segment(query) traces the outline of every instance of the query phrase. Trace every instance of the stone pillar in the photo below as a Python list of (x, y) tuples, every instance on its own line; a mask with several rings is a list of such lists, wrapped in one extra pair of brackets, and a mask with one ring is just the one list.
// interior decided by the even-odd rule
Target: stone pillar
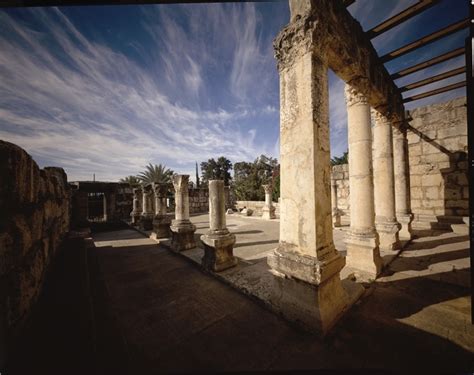
[(103, 221), (106, 222), (108, 221), (108, 212), (107, 201), (107, 197), (106, 193), (103, 193)]
[(153, 193), (151, 185), (147, 185), (143, 187), (143, 194), (142, 192), (143, 199), (142, 212), (141, 217), (140, 226), (142, 230), (153, 230), (153, 223), (154, 213), (152, 209), (152, 195)]
[(411, 224), (413, 217), (410, 206), (408, 172), (408, 153), (407, 130), (404, 122), (398, 122), (392, 127), (393, 135), (393, 155), (394, 159), (395, 195), (396, 219), (401, 224), (401, 228), (399, 232), (399, 237), (404, 240), (410, 240), (412, 237), (411, 228)]
[(112, 191), (104, 194), (106, 205), (105, 209), (106, 213), (105, 221), (110, 222), (114, 222), (116, 218), (116, 212), (115, 214), (116, 206), (116, 195), (114, 191)]
[(379, 239), (375, 227), (374, 191), (372, 163), (372, 134), (370, 108), (364, 95), (355, 91), (351, 86), (346, 85), (345, 92), (347, 106), (348, 124), (349, 162), (350, 215), (351, 221), (350, 230), (346, 238), (347, 249), (346, 264), (355, 270), (359, 277), (366, 279), (375, 279), (382, 269), (383, 264), (379, 249)]
[(275, 208), (272, 203), (272, 195), (273, 187), (270, 183), (266, 185), (261, 185), (264, 189), (265, 193), (265, 204), (262, 210), (262, 218), (268, 220), (277, 218), (276, 217), (275, 212)]
[(396, 221), (395, 206), (394, 175), (393, 162), (392, 127), (391, 120), (373, 108), (372, 113), (374, 119), (373, 138), (373, 158), (374, 180), (374, 193), (376, 221), (376, 227), (380, 240), (380, 250), (385, 251), (396, 250), (400, 248), (400, 244), (398, 232), (400, 228), (400, 224)]
[(331, 193), (332, 213), (332, 218), (333, 226), (336, 227), (340, 227), (341, 225), (341, 219), (337, 201), (337, 184), (335, 179), (331, 179)]
[(142, 190), (139, 188), (134, 188), (133, 191), (134, 196), (133, 199), (133, 209), (130, 215), (132, 219), (132, 224), (136, 226), (139, 222), (141, 217), (142, 212), (142, 208), (141, 203), (143, 198), (142, 197)]
[[(329, 125), (327, 64), (325, 60), (324, 31), (318, 29), (318, 22), (312, 22), (305, 8), (298, 5), (302, 1), (290, 0), (292, 22), (281, 31), (274, 41), (275, 55), (277, 59), (280, 78), (280, 167), (281, 178), (280, 239), (278, 246), (267, 260), (275, 277), (269, 303), (288, 319), (296, 320), (310, 329), (325, 333), (335, 324), (352, 301), (341, 282), (340, 273), (345, 264), (345, 260), (334, 247), (331, 215)], [(308, 8), (314, 7), (313, 2), (304, 1)], [(293, 14), (300, 9), (304, 9), (304, 14)], [(362, 293), (356, 284), (357, 297)]]
[(202, 260), (202, 266), (206, 269), (218, 272), (237, 265), (237, 260), (233, 255), (233, 247), (236, 241), (235, 235), (230, 233), (226, 226), (225, 205), (224, 181), (220, 180), (209, 180), (209, 212), (210, 228), (208, 232), (200, 238), (204, 245), (205, 254)]
[(194, 238), (194, 234), (196, 227), (189, 221), (189, 194), (188, 187), (189, 175), (174, 175), (172, 179), (175, 191), (175, 220), (172, 220), (171, 224), (172, 240), (171, 246), (174, 251), (182, 251), (196, 247), (196, 243)]
[(152, 238), (166, 238), (171, 236), (170, 228), (171, 220), (167, 214), (166, 199), (168, 188), (167, 184), (163, 183), (153, 183), (152, 185), (154, 193), (155, 201), (155, 216), (153, 220), (153, 225)]

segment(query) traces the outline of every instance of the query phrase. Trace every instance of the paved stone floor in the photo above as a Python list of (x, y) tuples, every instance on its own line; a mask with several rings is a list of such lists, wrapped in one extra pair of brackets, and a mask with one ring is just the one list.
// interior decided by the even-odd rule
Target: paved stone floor
[[(51, 290), (43, 305), (46, 312), (53, 308), (55, 314), (43, 313), (8, 373), (25, 373), (25, 369), (34, 369), (35, 373), (144, 373), (167, 372), (338, 369), (362, 368), (407, 371), (465, 372), (474, 370), (474, 327), (469, 324), (470, 308), (470, 289), (444, 282), (440, 275), (454, 272), (436, 268), (434, 264), (464, 259), (468, 245), (465, 237), (439, 233), (428, 238), (414, 241), (377, 282), (366, 286), (366, 294), (325, 339), (303, 332), (267, 310), (260, 304), (213, 276), (202, 272), (192, 259), (170, 251), (135, 231), (126, 229), (93, 234), (95, 246), (86, 251), (88, 281), (82, 284), (92, 292), (83, 294), (68, 269), (77, 266), (77, 262), (68, 261), (59, 269), (64, 281)], [(274, 223), (252, 218), (228, 218), (229, 227), (240, 239), (235, 254), (250, 263), (262, 258), (276, 243), (272, 236), (278, 231)], [(203, 215), (192, 218), (201, 232), (206, 229), (207, 221)], [(456, 247), (450, 256), (446, 243)], [(74, 299), (70, 293), (83, 297)], [(433, 270), (429, 276), (425, 269)]]

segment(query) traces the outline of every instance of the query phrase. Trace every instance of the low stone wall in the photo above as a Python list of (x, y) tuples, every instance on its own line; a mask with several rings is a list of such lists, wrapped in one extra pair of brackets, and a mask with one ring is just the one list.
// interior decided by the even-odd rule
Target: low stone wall
[(332, 173), (331, 177), (336, 181), (337, 191), (337, 200), (338, 208), (343, 216), (350, 216), (350, 211), (349, 188), (349, 177), (348, 164), (341, 164), (332, 166)]
[[(250, 209), (254, 211), (253, 212), (252, 216), (262, 216), (262, 210), (265, 203), (264, 201), (236, 201), (235, 207), (240, 210), (244, 208), (245, 207)], [(278, 218), (279, 216), (280, 210), (280, 206), (278, 202), (273, 202), (273, 206), (275, 207), (275, 214)]]
[(414, 217), (414, 225), (423, 227), (442, 226), (454, 222), (461, 222), (462, 216), (468, 216), (469, 195), (468, 182), (467, 137), (467, 123), (466, 98), (462, 97), (447, 102), (418, 108), (409, 112), (410, 120), (407, 135), (409, 147), (409, 159), (411, 206)]
[[(190, 188), (189, 193), (190, 213), (203, 213), (209, 211), (209, 191), (207, 187), (202, 188)], [(230, 187), (225, 187), (224, 191), (225, 197), (225, 203), (226, 209), (234, 207), (232, 200), (232, 193)]]
[(69, 228), (69, 189), (65, 172), (60, 168), (48, 167), (41, 170), (31, 157), (21, 147), (0, 140), (0, 309), (0, 349), (3, 345), (8, 347), (9, 342), (15, 339), (39, 295), (48, 268)]

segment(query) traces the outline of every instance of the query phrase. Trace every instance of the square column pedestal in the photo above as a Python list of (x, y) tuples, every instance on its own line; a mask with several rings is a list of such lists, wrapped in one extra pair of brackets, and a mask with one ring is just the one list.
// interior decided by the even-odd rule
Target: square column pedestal
[(203, 243), (205, 252), (204, 256), (202, 259), (202, 264), (204, 268), (215, 272), (219, 272), (237, 265), (237, 260), (233, 255), (233, 247), (236, 241), (236, 237), (227, 230), (222, 231), (217, 231), (214, 233), (209, 232), (200, 238)]
[(182, 251), (194, 248), (196, 247), (196, 242), (194, 237), (194, 233), (196, 228), (190, 221), (186, 222), (178, 220), (172, 220), (170, 228), (172, 236), (171, 248), (176, 251)]

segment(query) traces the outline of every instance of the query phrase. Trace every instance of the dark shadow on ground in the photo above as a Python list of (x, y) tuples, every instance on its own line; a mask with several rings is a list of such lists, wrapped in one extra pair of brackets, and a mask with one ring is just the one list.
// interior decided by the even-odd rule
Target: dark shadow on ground
[(245, 231), (241, 231), (235, 232), (230, 232), (236, 235), (243, 234), (254, 234), (263, 233), (263, 231), (261, 230), (249, 230)]
[(266, 244), (271, 244), (280, 242), (277, 240), (267, 240), (265, 241), (246, 242), (236, 243), (234, 246), (234, 248), (242, 247), (255, 246)]
[(432, 249), (441, 245), (451, 244), (469, 241), (469, 236), (467, 235), (465, 236), (455, 236), (447, 238), (433, 240), (416, 242), (411, 243), (408, 248), (404, 249), (404, 252), (409, 252), (415, 250), (419, 250)]

